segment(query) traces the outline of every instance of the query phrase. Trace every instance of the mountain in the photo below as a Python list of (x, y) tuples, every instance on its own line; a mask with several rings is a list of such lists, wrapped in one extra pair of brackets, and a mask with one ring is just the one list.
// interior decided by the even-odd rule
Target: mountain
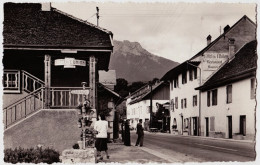
[(122, 41), (118, 41), (114, 40), (114, 48), (113, 52), (111, 56), (109, 68), (111, 70), (116, 70), (116, 77), (119, 78), (123, 78), (127, 80), (129, 82), (144, 81), (148, 81), (153, 79), (154, 78), (158, 78), (160, 79), (165, 73), (179, 64), (179, 63), (169, 60), (165, 58), (154, 55), (143, 48), (142, 47), (139, 42), (131, 42), (126, 40)]

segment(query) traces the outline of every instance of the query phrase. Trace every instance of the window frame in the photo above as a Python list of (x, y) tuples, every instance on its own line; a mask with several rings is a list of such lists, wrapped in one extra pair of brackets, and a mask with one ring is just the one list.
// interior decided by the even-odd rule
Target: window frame
[(217, 89), (213, 89), (211, 93), (212, 93), (212, 106), (216, 106), (217, 105), (218, 95), (218, 90)]
[(194, 95), (193, 98), (193, 107), (197, 106), (197, 95)]
[(227, 104), (232, 103), (232, 85), (230, 84), (231, 85), (227, 85), (226, 88), (226, 102)]
[(210, 107), (211, 105), (211, 96), (210, 98), (211, 94), (211, 91), (207, 91), (207, 106)]

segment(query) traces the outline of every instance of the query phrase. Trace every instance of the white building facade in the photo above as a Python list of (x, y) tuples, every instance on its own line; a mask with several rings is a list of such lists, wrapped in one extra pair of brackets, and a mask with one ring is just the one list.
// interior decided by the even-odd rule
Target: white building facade
[[(200, 90), (196, 90), (197, 87), (202, 86), (206, 82), (221, 68), (231, 59), (233, 58), (234, 54), (240, 50), (246, 43), (255, 40), (256, 25), (246, 16), (244, 16), (230, 28), (228, 25), (224, 28), (224, 33), (219, 36), (218, 38), (211, 42), (211, 36), (207, 36), (207, 46), (197, 54), (190, 59), (179, 65), (168, 72), (163, 76), (161, 80), (170, 82), (170, 109), (172, 134), (190, 135), (197, 136), (204, 135), (204, 120), (203, 115), (207, 108), (205, 110), (205, 98), (204, 93), (202, 94)], [(222, 122), (217, 120), (214, 122)]]
[[(150, 117), (150, 108), (151, 102), (150, 93), (151, 93), (149, 85), (146, 85), (141, 88), (132, 94), (131, 95), (131, 96), (127, 98), (126, 104), (127, 112), (127, 119), (130, 120), (130, 127), (135, 129), (139, 119), (142, 119), (143, 123), (143, 125), (147, 131), (149, 125)], [(163, 104), (169, 101), (169, 85), (166, 83), (160, 82), (158, 83), (153, 85), (152, 88), (152, 110), (155, 114), (156, 110), (157, 112), (157, 108), (156, 103)]]
[(256, 119), (256, 101), (255, 97), (256, 87), (256, 66), (257, 56), (255, 52), (256, 48), (256, 41), (253, 41), (244, 46), (235, 56), (235, 58), (229, 62), (224, 66), (214, 75), (201, 87), (198, 88), (202, 91), (202, 110), (203, 110), (201, 115), (202, 119), (202, 136), (226, 138), (242, 139), (253, 140), (255, 139)]

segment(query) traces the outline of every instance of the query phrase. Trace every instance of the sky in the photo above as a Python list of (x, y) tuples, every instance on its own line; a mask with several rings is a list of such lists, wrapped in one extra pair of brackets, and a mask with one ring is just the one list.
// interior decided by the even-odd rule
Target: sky
[(102, 3), (93, 2), (68, 2), (60, 1), (52, 3), (52, 7), (59, 9), (74, 16), (97, 25), (96, 11), (96, 7), (99, 6), (99, 13), (100, 17), (99, 22), (99, 26), (113, 32), (115, 40), (128, 40), (132, 42), (139, 42), (145, 49), (154, 54), (180, 63), (190, 58), (206, 46), (206, 37), (210, 34), (212, 37), (212, 41), (218, 37), (223, 32), (223, 28), (227, 25), (233, 26), (242, 16), (247, 15), (252, 21), (256, 22), (256, 4), (252, 0), (251, 3), (228, 3), (222, 3), (218, 2), (212, 3), (205, 3), (199, 2), (195, 3), (181, 2), (163, 2), (145, 3), (127, 2), (123, 3), (117, 2), (108, 2), (106, 1)]

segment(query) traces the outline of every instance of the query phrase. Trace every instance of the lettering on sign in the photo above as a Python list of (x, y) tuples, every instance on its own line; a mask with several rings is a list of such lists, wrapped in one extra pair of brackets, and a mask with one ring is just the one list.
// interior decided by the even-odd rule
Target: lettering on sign
[(64, 68), (75, 68), (77, 66), (86, 66), (86, 61), (84, 60), (78, 60), (74, 58), (67, 58), (67, 57), (63, 59), (56, 59), (54, 65), (57, 66), (64, 66)]
[(204, 70), (214, 71), (214, 70), (218, 69), (221, 64), (225, 62), (228, 58), (229, 53), (227, 52), (221, 52), (223, 53), (215, 52), (207, 52), (205, 53), (204, 54), (204, 59), (203, 61), (205, 64)]
[(88, 90), (84, 89), (86, 90), (73, 90), (72, 89), (71, 94), (75, 94), (82, 95), (80, 94), (88, 95), (89, 94), (89, 90), (87, 89)]

